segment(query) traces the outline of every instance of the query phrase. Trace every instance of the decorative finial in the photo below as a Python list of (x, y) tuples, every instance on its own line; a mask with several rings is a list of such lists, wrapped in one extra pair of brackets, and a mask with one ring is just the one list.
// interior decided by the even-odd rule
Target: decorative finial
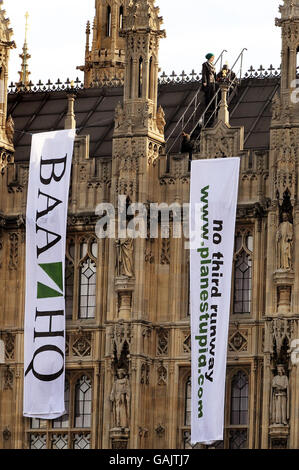
[(27, 38), (29, 26), (28, 21), (29, 15), (28, 10), (25, 14), (26, 21), (25, 26), (25, 43), (27, 43)]
[(27, 42), (29, 25), (28, 21), (29, 15), (28, 11), (25, 14), (26, 23), (25, 21), (25, 38), (23, 48), (23, 53), (18, 56), (22, 59), (21, 70), (19, 73), (20, 77), (20, 81), (15, 85), (20, 88), (25, 86), (26, 88), (29, 84), (29, 77), (30, 73), (28, 69), (28, 61), (31, 57), (31, 56), (28, 52), (28, 46)]

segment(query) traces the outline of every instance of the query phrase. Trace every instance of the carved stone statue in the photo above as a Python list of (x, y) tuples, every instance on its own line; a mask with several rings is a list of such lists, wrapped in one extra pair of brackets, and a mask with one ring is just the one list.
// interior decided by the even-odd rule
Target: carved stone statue
[(115, 110), (115, 129), (117, 129), (123, 124), (124, 120), (125, 117), (123, 108), (120, 102), (118, 102), (118, 103)]
[(283, 213), (283, 220), (278, 229), (277, 234), (277, 265), (278, 269), (287, 270), (292, 269), (292, 258), (293, 236), (293, 225), (289, 221), (289, 217), (287, 213)]
[(158, 131), (162, 134), (164, 134), (164, 130), (166, 123), (164, 110), (163, 110), (162, 106), (159, 106), (157, 113), (156, 119)]
[(285, 374), (284, 365), (278, 365), (277, 368), (278, 375), (273, 378), (272, 385), (272, 390), (271, 413), (272, 423), (280, 425), (287, 425), (287, 421), (289, 418), (289, 382), (288, 378)]
[(281, 112), (281, 104), (280, 99), (278, 94), (275, 94), (275, 95), (272, 101), (272, 119), (275, 120), (279, 120)]
[(130, 278), (134, 277), (133, 260), (133, 252), (134, 248), (133, 243), (133, 238), (128, 238), (126, 239), (119, 239), (116, 241), (117, 257), (117, 276), (124, 276)]
[[(141, 111), (141, 118), (143, 127), (147, 127), (149, 123), (149, 122), (152, 118), (152, 113), (150, 112), (150, 108), (148, 102), (147, 104), (146, 102)], [(136, 125), (140, 124), (139, 123), (139, 118), (137, 115), (137, 120)]]
[(110, 395), (110, 399), (112, 406), (113, 415), (114, 423), (114, 427), (119, 428), (129, 428), (130, 410), (130, 402), (131, 398), (130, 385), (128, 378), (126, 376), (126, 371), (123, 369), (119, 369), (117, 372), (117, 378), (116, 378)]
[(14, 131), (14, 123), (13, 119), (11, 115), (10, 114), (6, 122), (6, 135), (9, 143), (13, 145)]

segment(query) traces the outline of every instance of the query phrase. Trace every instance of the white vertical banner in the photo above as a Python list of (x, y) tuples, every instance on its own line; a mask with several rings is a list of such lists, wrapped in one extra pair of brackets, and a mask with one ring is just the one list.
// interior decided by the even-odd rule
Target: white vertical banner
[(65, 413), (64, 393), (65, 371), (65, 297), (64, 282), (67, 214), (71, 167), (75, 135), (75, 130), (68, 130), (44, 133), (34, 135), (32, 140), (29, 175), (26, 221), (26, 293), (24, 339), (24, 401), (23, 414), (27, 417), (46, 419), (56, 419)]
[(231, 280), (238, 190), (240, 158), (225, 158), (193, 161), (191, 168), (190, 231), (190, 295), (191, 317), (192, 351), (192, 401), (191, 424), (191, 440), (192, 444), (200, 443), (207, 444), (223, 439), (226, 365), (231, 292)]

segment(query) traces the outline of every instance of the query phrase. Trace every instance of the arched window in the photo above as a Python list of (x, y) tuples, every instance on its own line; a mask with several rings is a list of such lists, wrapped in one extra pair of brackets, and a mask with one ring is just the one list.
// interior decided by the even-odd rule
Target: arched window
[(80, 246), (80, 279), (79, 302), (79, 318), (84, 319), (91, 318), (95, 318), (96, 302), (96, 273), (97, 243), (95, 240), (88, 243), (84, 241)]
[(59, 418), (55, 420), (53, 420), (53, 428), (57, 429), (62, 428), (68, 428), (69, 426), (69, 413), (70, 393), (70, 385), (68, 380), (66, 378), (65, 385), (65, 406), (66, 414)]
[(124, 10), (123, 6), (120, 6), (119, 13), (119, 28), (120, 30), (123, 29), (123, 24), (124, 14)]
[(142, 97), (143, 85), (143, 59), (144, 58), (140, 57), (139, 62), (139, 70), (138, 87), (138, 98), (140, 98)]
[(65, 402), (66, 414), (58, 419), (52, 420), (28, 419), (28, 428), (27, 433), (29, 449), (90, 449), (92, 435), (91, 431), (92, 417), (92, 379), (86, 374), (82, 374), (78, 379), (78, 375), (68, 374), (65, 384)]
[(149, 85), (148, 94), (148, 98), (151, 99), (153, 98), (152, 93), (153, 77), (152, 78), (153, 70), (153, 57), (151, 57), (149, 63)]
[(112, 16), (110, 4), (107, 8), (107, 21), (106, 36), (109, 37), (111, 36), (112, 20)]
[[(240, 370), (233, 377), (231, 381), (230, 413), (229, 445), (229, 449), (243, 449), (247, 447), (248, 443), (248, 417), (249, 399), (248, 395), (249, 389), (248, 376), (245, 372)], [(233, 426), (237, 426), (235, 430)]]
[(188, 377), (186, 384), (185, 391), (185, 426), (191, 426), (191, 377)]
[(188, 376), (187, 380), (184, 384), (184, 421), (184, 425), (181, 430), (182, 432), (182, 448), (186, 449), (186, 450), (199, 448), (200, 446), (199, 444), (193, 445), (191, 443), (191, 376)]
[(66, 256), (65, 263), (65, 292), (66, 314), (66, 319), (72, 319), (73, 307), (74, 285), (74, 269), (75, 249), (75, 245), (73, 239), (67, 242)]
[(252, 279), (252, 264), (253, 236), (247, 231), (241, 231), (237, 233), (236, 240), (234, 262), (234, 295), (233, 314), (250, 314), (251, 312)]
[(242, 371), (238, 371), (232, 379), (231, 386), (231, 403), (230, 424), (235, 425), (248, 425), (248, 377), (246, 373)]
[(128, 79), (129, 87), (129, 99), (133, 98), (132, 97), (132, 93), (133, 79), (132, 81), (133, 73), (133, 58), (130, 59), (129, 74), (129, 81)]
[(91, 379), (86, 376), (82, 376), (77, 382), (75, 390), (75, 428), (91, 428), (92, 406), (92, 390)]

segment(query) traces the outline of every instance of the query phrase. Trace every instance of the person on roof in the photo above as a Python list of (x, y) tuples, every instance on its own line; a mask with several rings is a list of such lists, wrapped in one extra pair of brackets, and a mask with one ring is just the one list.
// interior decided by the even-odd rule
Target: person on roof
[(216, 89), (216, 69), (214, 65), (214, 61), (215, 57), (213, 53), (208, 53), (206, 56), (207, 61), (203, 63), (202, 68), (202, 88), (205, 94), (205, 98), (206, 106), (209, 104), (215, 93)]
[[(213, 125), (213, 123), (215, 116), (215, 111), (217, 104), (217, 98), (216, 97), (212, 103), (211, 102), (217, 90), (217, 80), (216, 69), (214, 65), (214, 61), (215, 57), (213, 53), (209, 53), (204, 57), (208, 60), (202, 64), (202, 89), (205, 95), (205, 107), (206, 109), (204, 121), (205, 125), (209, 127)], [(211, 105), (208, 107), (209, 103)]]
[(189, 160), (192, 160), (193, 145), (194, 145), (190, 135), (182, 131), (181, 153), (188, 153), (189, 155)]
[(229, 68), (227, 63), (225, 64), (224, 64), (221, 71), (217, 74), (216, 79), (217, 82), (227, 82), (230, 84), (235, 81), (236, 77), (236, 74), (230, 69)]

